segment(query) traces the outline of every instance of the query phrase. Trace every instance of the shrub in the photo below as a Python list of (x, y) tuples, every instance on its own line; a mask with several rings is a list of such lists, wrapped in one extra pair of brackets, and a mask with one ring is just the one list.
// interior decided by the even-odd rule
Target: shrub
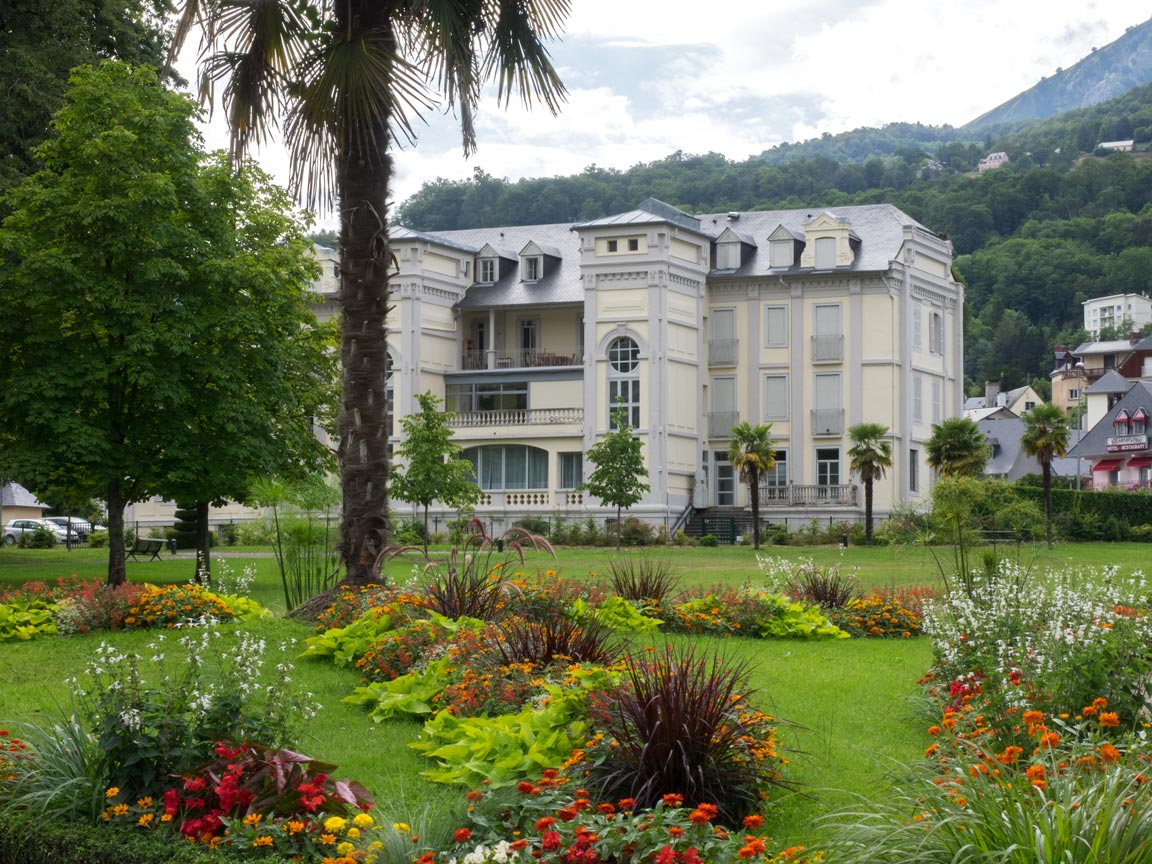
[(256, 520), (239, 524), (235, 527), (239, 545), (252, 546), (269, 546), (274, 543), (276, 534), (275, 527), (271, 521), (266, 519), (256, 519)]
[(551, 525), (548, 518), (536, 516), (526, 516), (513, 523), (513, 527), (519, 528), (531, 534), (542, 536), (549, 536), (551, 529)]
[(130, 610), (144, 590), (144, 586), (137, 583), (125, 583), (115, 587), (97, 579), (88, 581), (60, 581), (55, 593), (58, 597), (54, 617), (59, 633), (65, 635), (77, 633), (86, 634), (95, 630), (122, 628)]
[(58, 631), (53, 619), (55, 609), (54, 605), (45, 599), (40, 598), (34, 597), (13, 597), (0, 604), (0, 643), (12, 641), (28, 641), (46, 635), (55, 635)]
[(817, 605), (826, 610), (846, 607), (858, 591), (858, 579), (853, 575), (841, 573), (840, 566), (822, 567), (809, 562), (798, 567), (787, 586), (786, 593), (793, 598)]
[(617, 595), (635, 603), (651, 603), (659, 605), (678, 591), (679, 577), (672, 571), (670, 562), (665, 558), (655, 558), (644, 555), (609, 559), (610, 580), (612, 588)]
[(54, 547), (56, 543), (56, 538), (54, 533), (42, 525), (38, 525), (30, 532), (25, 532), (20, 535), (18, 543), (19, 548), (24, 549), (50, 549)]
[(226, 546), (233, 546), (237, 545), (239, 536), (238, 526), (234, 523), (223, 523), (218, 526), (217, 531), (221, 543)]
[(829, 619), (842, 630), (855, 637), (892, 637), (909, 638), (920, 634), (921, 628), (920, 616), (903, 605), (889, 593), (874, 591), (863, 596), (849, 600), (842, 608), (828, 610)]
[(446, 686), (433, 700), (435, 706), (460, 717), (495, 716), (520, 712), (531, 698), (543, 692), (539, 686), (540, 672), (530, 663), (516, 663), (482, 668), (467, 667), (461, 670), (456, 680)]
[[(341, 586), (332, 598), (331, 604), (316, 616), (317, 630), (321, 631), (348, 626), (372, 609), (387, 605), (400, 600), (399, 593), (395, 586), (381, 585)], [(423, 600), (406, 594), (402, 601), (402, 605), (412, 605)]]
[(8, 730), (0, 730), (0, 811), (7, 809), (95, 824), (103, 807), (110, 767), (95, 739), (73, 715), (54, 721), (43, 718), (39, 724), (25, 723), (18, 726), (21, 738), (12, 737)]
[(107, 531), (94, 531), (88, 535), (88, 545), (92, 548), (106, 548), (109, 543), (109, 536)]
[(713, 534), (704, 534), (699, 539), (699, 545), (702, 547), (714, 548), (718, 546), (718, 540)]
[(603, 587), (589, 581), (568, 579), (559, 575), (556, 570), (549, 569), (541, 573), (529, 574), (515, 573), (507, 580), (511, 590), (508, 595), (513, 599), (515, 614), (531, 620), (543, 621), (555, 617), (564, 617), (570, 613), (575, 603), (582, 601), (593, 604), (600, 603), (608, 594)]
[(620, 533), (621, 543), (627, 546), (651, 546), (655, 541), (656, 530), (654, 526), (633, 517), (630, 517), (623, 522)]
[(369, 681), (389, 681), (404, 675), (426, 659), (432, 648), (445, 643), (452, 634), (443, 624), (430, 620), (417, 620), (384, 635), (371, 642), (355, 664)]
[(668, 630), (690, 633), (715, 633), (723, 635), (742, 635), (754, 638), (782, 637), (787, 638), (847, 638), (846, 634), (833, 625), (818, 607), (792, 602), (785, 597), (752, 589), (717, 586), (711, 588), (693, 588), (682, 602), (666, 604), (659, 614)]
[(678, 651), (668, 646), (662, 656), (628, 657), (622, 684), (603, 693), (603, 710), (596, 727), (604, 736), (586, 754), (590, 783), (602, 799), (632, 798), (637, 809), (654, 807), (667, 795), (683, 796), (682, 800), (714, 804), (725, 824), (738, 825), (743, 817), (757, 810), (762, 792), (781, 781), (774, 720), (751, 707), (747, 664), (728, 665), (720, 656), (701, 657), (691, 648)]

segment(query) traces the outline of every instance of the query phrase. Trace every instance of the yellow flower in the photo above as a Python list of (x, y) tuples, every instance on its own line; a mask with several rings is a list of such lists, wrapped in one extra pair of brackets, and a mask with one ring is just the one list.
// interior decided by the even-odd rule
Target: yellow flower
[(273, 838), (270, 836), (261, 836), (255, 838), (252, 842), (252, 847), (264, 847), (273, 845)]
[(319, 841), (320, 845), (333, 845), (336, 843), (336, 839), (334, 835), (329, 833), (325, 833), (320, 836)]
[(355, 851), (355, 847), (352, 843), (344, 842), (338, 845), (336, 850), (338, 855), (343, 856), (347, 856)]
[(114, 786), (109, 788), (105, 793), (105, 797), (110, 799), (116, 797), (120, 792), (119, 788)]
[(290, 820), (283, 824), (283, 829), (291, 835), (293, 835), (303, 831), (305, 826), (303, 822), (298, 820)]
[(126, 816), (130, 807), (125, 803), (115, 805), (112, 809), (112, 814), (115, 816)]
[(359, 839), (361, 835), (359, 830), (355, 827), (351, 827), (346, 831), (346, 836), (351, 840), (355, 840)]
[[(355, 826), (362, 829), (370, 827), (374, 824), (374, 820), (372, 816), (366, 813), (359, 813), (354, 817), (352, 821)], [(407, 826), (404, 826), (403, 834), (407, 832)], [(399, 825), (403, 825), (405, 823), (396, 823)]]
[(154, 813), (145, 813), (140, 816), (138, 820), (138, 825), (146, 827), (151, 824), (154, 819)]
[(343, 831), (347, 824), (347, 822), (343, 817), (333, 816), (324, 821), (324, 827), (327, 832), (335, 834)]
[[(410, 833), (410, 827), (407, 823), (401, 822), (397, 822), (392, 826), (397, 833), (406, 834)], [(357, 819), (361, 818), (358, 814)], [(368, 815), (366, 814), (360, 814), (361, 815)], [(355, 824), (355, 818), (353, 823)]]
[(262, 819), (262, 814), (258, 813), (252, 813), (245, 817), (243, 821), (243, 825), (249, 827), (257, 825)]
[(150, 796), (146, 796), (137, 800), (137, 807), (145, 809), (151, 808), (153, 805), (153, 798)]

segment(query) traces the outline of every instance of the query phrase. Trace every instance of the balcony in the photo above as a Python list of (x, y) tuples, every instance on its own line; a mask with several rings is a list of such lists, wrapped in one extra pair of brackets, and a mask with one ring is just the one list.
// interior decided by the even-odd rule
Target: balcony
[(731, 438), (731, 429), (740, 422), (739, 412), (735, 411), (725, 411), (721, 412), (714, 412), (708, 415), (709, 438)]
[(853, 484), (825, 485), (804, 485), (790, 484), (786, 486), (762, 485), (760, 489), (760, 502), (762, 506), (771, 507), (800, 506), (834, 506), (853, 507), (857, 505), (857, 486)]
[(812, 409), (811, 414), (811, 435), (816, 436), (839, 436), (843, 434), (844, 428), (844, 409)]
[(547, 409), (514, 409), (466, 412), (457, 413), (449, 420), (449, 425), (454, 428), (468, 428), (498, 426), (521, 426), (538, 425), (583, 424), (583, 408), (549, 408)]
[(843, 336), (838, 334), (818, 334), (811, 337), (811, 355), (812, 362), (840, 362), (843, 358)]
[(709, 366), (714, 367), (735, 367), (738, 363), (739, 339), (711, 339), (709, 343)]
[(461, 370), (510, 369), (574, 366), (582, 366), (584, 358), (581, 350), (574, 348), (555, 348), (548, 350), (518, 351), (464, 349), (462, 353), (461, 362)]

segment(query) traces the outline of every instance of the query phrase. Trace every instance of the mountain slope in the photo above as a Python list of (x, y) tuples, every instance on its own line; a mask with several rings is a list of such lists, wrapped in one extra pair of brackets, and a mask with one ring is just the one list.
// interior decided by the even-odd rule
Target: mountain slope
[(1001, 124), (1046, 118), (1065, 111), (1085, 107), (1117, 97), (1135, 87), (1152, 82), (1152, 20), (1130, 28), (1118, 39), (1084, 58), (1068, 69), (1062, 70), (965, 125), (960, 130), (967, 132)]

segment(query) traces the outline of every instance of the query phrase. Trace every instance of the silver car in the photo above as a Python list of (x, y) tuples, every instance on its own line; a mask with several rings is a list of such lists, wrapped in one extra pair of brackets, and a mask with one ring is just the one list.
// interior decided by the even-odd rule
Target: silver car
[(93, 527), (91, 523), (81, 518), (77, 517), (54, 516), (52, 517), (45, 517), (45, 521), (49, 522), (62, 529), (71, 530), (74, 538), (83, 541), (93, 531)]
[(66, 529), (44, 519), (17, 519), (9, 522), (4, 528), (2, 542), (8, 546), (15, 546), (23, 534), (33, 532), (38, 528), (44, 528), (50, 531), (58, 542), (64, 542), (67, 535)]

